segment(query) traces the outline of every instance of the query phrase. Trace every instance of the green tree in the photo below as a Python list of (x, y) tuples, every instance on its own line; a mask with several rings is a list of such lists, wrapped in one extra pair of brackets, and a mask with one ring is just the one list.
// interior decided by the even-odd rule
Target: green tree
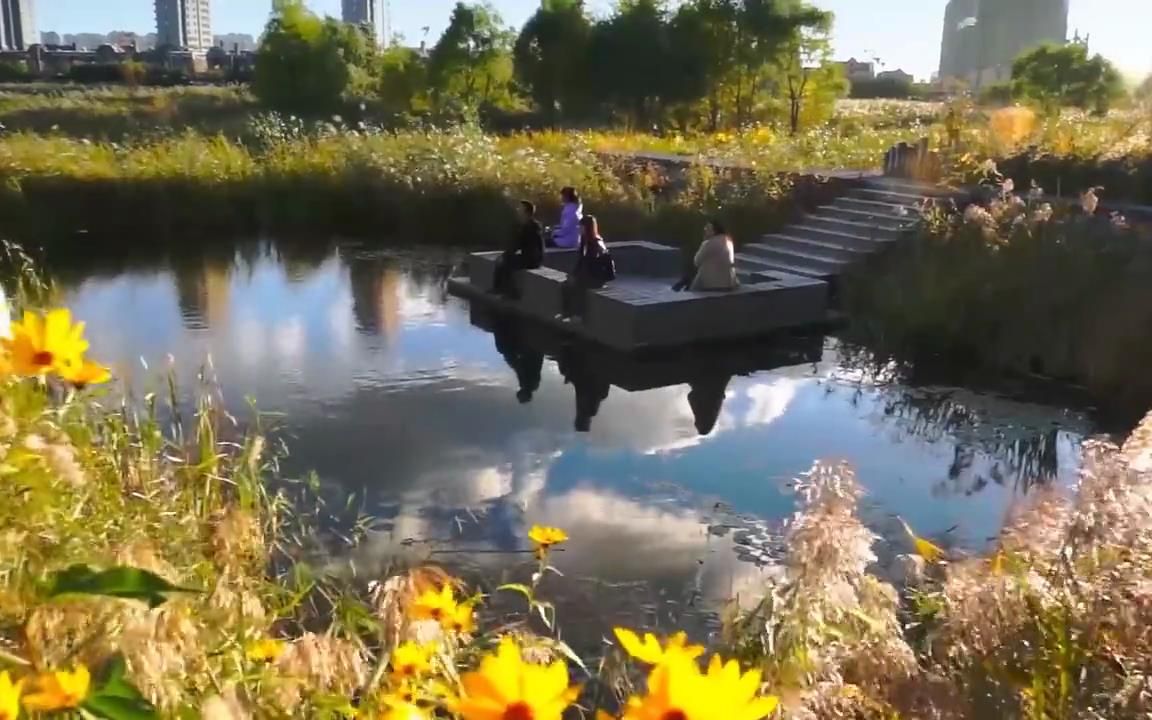
[(1063, 45), (1044, 45), (1023, 54), (1013, 63), (1012, 76), (1013, 89), (1015, 96), (1036, 102), (1045, 112), (1058, 113), (1060, 108), (1070, 106), (1093, 110), (1099, 113), (1106, 113), (1114, 101), (1123, 96), (1124, 90), (1121, 75), (1111, 63), (1098, 54), (1089, 58), (1087, 46), (1077, 43)]
[(800, 0), (742, 0), (738, 6), (735, 60), (735, 105), (734, 109), (736, 126), (742, 126), (751, 120), (753, 111), (769, 76), (776, 70), (782, 53), (792, 54), (803, 30), (817, 30), (830, 26), (833, 16)]
[(448, 27), (431, 51), (428, 62), (429, 85), (434, 103), (440, 110), (453, 101), (466, 109), (473, 110), (509, 97), (513, 70), (510, 50), (512, 35), (503, 25), (501, 17), (491, 5), (458, 2), (454, 8)]
[(729, 0), (698, 0), (680, 5), (671, 23), (672, 71), (677, 79), (678, 99), (682, 106), (690, 107), (693, 101), (702, 106), (708, 129), (713, 132), (717, 131), (723, 122), (730, 105), (729, 79), (735, 64), (735, 48), (738, 37), (737, 6)]
[(834, 109), (836, 100), (846, 94), (849, 86), (839, 65), (832, 61), (831, 41), (827, 33), (831, 27), (830, 18), (826, 18), (812, 30), (801, 31), (783, 45), (778, 59), (779, 81), (788, 109), (788, 125), (791, 133), (796, 134), (802, 126), (817, 124), (830, 118)]
[(589, 48), (589, 59), (586, 67), (588, 85), (595, 89), (599, 103), (621, 113), (639, 127), (649, 127), (661, 117), (664, 109), (664, 98), (669, 87), (671, 75), (670, 35), (666, 14), (657, 0), (621, 0), (613, 16), (594, 25)]
[(682, 90), (697, 89), (706, 109), (708, 127), (714, 130), (721, 126), (740, 127), (759, 117), (773, 105), (770, 95), (771, 90), (779, 92), (784, 86), (777, 81), (781, 65), (794, 56), (802, 34), (825, 32), (830, 25), (832, 16), (799, 0), (692, 0), (681, 5), (672, 20), (673, 65), (678, 85)]
[(585, 14), (582, 0), (543, 0), (540, 7), (527, 22), (517, 38), (514, 49), (514, 63), (516, 76), (527, 90), (539, 109), (544, 112), (549, 121), (555, 123), (558, 117), (577, 104), (581, 93), (583, 64), (586, 60), (592, 25)]
[(274, 109), (306, 115), (331, 113), (339, 110), (346, 92), (354, 81), (369, 72), (374, 56), (374, 49), (359, 30), (331, 19), (321, 19), (306, 8), (301, 0), (277, 0), (258, 52), (253, 91), (263, 103)]
[(426, 90), (427, 82), (427, 69), (424, 60), (417, 51), (395, 44), (381, 53), (378, 65), (380, 99), (384, 108), (392, 113), (403, 114), (416, 110), (421, 97)]

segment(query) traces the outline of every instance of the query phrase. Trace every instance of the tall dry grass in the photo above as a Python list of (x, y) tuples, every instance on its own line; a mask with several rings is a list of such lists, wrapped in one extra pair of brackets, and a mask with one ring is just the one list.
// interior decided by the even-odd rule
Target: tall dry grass
[(852, 317), (849, 335), (884, 356), (911, 365), (961, 368), (969, 372), (1049, 378), (1084, 386), (1103, 407), (1137, 417), (1152, 400), (1152, 384), (1141, 370), (1152, 357), (1152, 348), (1143, 329), (1151, 321), (1152, 255), (1147, 228), (1099, 212), (1089, 215), (1078, 207), (1054, 209), (1041, 201), (1026, 201), (1014, 195), (1007, 200), (996, 200), (988, 211), (975, 205), (962, 215), (934, 211), (917, 237), (855, 273), (846, 283), (845, 304)]

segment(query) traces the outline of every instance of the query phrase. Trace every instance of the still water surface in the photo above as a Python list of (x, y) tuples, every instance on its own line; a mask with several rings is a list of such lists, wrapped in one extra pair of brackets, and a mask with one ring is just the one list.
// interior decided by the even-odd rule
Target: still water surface
[(881, 533), (898, 541), (896, 515), (949, 546), (980, 547), (998, 528), (1006, 510), (1034, 482), (1065, 482), (1074, 473), (1079, 439), (1091, 428), (1078, 414), (956, 390), (865, 384), (839, 361), (835, 340), (815, 337), (784, 348), (744, 348), (678, 361), (628, 362), (564, 345), (547, 333), (494, 319), (447, 294), (443, 283), (460, 254), (447, 251), (382, 251), (342, 244), (300, 260), (271, 245), (252, 245), (239, 251), (108, 272), (73, 272), (65, 282), (70, 304), (88, 324), (94, 354), (139, 388), (147, 385), (172, 355), (180, 374), (189, 379), (209, 356), (229, 405), (243, 416), (247, 397), (276, 414), (291, 451), (284, 467), (290, 475), (316, 470), (328, 494), (379, 519), (368, 543), (357, 552), (360, 564), (382, 563), (395, 555), (441, 552), (493, 569), (520, 562), (526, 528), (536, 522), (566, 527), (574, 539), (556, 562), (569, 578), (586, 578), (678, 603), (721, 598), (762, 581), (764, 551), (773, 552), (770, 539), (794, 508), (788, 481), (818, 459), (850, 460), (869, 493), (864, 516)]

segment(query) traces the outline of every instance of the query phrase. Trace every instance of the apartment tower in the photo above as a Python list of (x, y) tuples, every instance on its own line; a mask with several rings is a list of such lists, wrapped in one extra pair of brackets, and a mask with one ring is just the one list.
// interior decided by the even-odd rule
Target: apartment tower
[(1012, 62), (1023, 53), (1045, 43), (1065, 43), (1068, 36), (1069, 0), (950, 0), (946, 8), (939, 75), (941, 79), (962, 79), (974, 86), (1010, 80)]
[(206, 51), (213, 46), (210, 11), (210, 0), (155, 0), (155, 8), (157, 32), (157, 45), (178, 48), (184, 48), (195, 51)]
[(25, 50), (30, 46), (39, 42), (39, 38), (35, 26), (33, 0), (0, 0), (0, 50), (13, 50), (18, 51)]

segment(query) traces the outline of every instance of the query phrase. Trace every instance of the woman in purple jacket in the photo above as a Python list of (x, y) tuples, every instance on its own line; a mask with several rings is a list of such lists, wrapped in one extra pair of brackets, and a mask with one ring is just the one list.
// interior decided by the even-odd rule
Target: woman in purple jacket
[(551, 240), (556, 248), (573, 249), (578, 248), (580, 241), (580, 222), (583, 216), (581, 202), (577, 191), (571, 187), (566, 187), (561, 190), (562, 207), (559, 225), (553, 228)]

